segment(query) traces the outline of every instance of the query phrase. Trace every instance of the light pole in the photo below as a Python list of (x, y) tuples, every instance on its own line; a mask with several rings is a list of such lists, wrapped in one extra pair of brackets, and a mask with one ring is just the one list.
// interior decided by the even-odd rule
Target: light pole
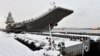
[(51, 24), (49, 24), (49, 28), (50, 38), (50, 47), (52, 51), (52, 39), (51, 28)]

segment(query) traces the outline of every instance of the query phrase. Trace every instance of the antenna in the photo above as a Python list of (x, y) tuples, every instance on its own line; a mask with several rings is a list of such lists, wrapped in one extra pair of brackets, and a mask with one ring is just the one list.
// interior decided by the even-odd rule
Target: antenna
[(54, 0), (53, 2), (50, 2), (50, 5), (54, 7), (55, 9), (56, 7)]

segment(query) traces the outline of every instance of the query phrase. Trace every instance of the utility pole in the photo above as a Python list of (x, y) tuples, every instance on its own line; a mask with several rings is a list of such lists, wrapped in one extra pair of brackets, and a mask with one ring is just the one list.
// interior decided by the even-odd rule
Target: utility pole
[(49, 24), (49, 28), (50, 38), (50, 47), (52, 51), (53, 48), (52, 37), (51, 28), (51, 24)]

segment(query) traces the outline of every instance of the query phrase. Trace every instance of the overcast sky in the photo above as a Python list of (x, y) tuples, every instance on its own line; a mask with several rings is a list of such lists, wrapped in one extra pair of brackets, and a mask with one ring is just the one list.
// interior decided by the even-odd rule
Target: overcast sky
[(100, 18), (99, 20), (100, 16), (100, 0), (0, 0), (0, 28), (4, 28), (5, 26), (5, 21), (9, 11), (12, 12), (13, 17), (16, 22), (27, 20), (33, 18), (35, 18), (41, 15), (45, 12), (49, 10), (48, 9), (52, 7), (50, 4), (50, 2), (56, 1), (55, 2), (57, 7), (58, 6), (66, 8), (71, 9), (75, 12), (69, 16), (64, 18), (64, 19), (59, 22), (58, 27), (99, 27), (100, 25)]

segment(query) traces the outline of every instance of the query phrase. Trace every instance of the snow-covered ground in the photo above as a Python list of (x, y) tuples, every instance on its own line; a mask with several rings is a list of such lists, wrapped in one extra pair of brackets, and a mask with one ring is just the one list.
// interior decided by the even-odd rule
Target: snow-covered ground
[[(70, 41), (70, 39), (61, 38), (55, 37), (46, 36), (31, 34), (27, 33), (23, 34), (19, 34), (9, 33), (10, 34), (3, 32), (0, 31), (0, 56), (46, 56), (47, 55), (52, 56), (56, 56), (61, 55), (59, 51), (58, 51), (60, 47), (57, 45), (60, 43), (64, 43), (65, 48), (66, 47), (70, 47), (70, 46), (82, 43), (83, 42), (77, 41)], [(43, 46), (43, 49), (36, 51), (32, 51), (27, 47), (21, 43), (15, 40), (14, 38), (19, 38), (25, 41), (28, 41), (28, 43), (34, 42), (36, 46)], [(51, 38), (52, 41), (53, 43), (52, 47), (53, 45), (53, 50), (46, 50), (51, 46), (49, 44), (51, 43), (49, 42)]]
[(33, 56), (33, 51), (29, 50), (29, 48), (28, 48), (20, 43), (21, 42), (16, 41), (13, 37), (12, 39), (13, 35), (11, 33), (10, 35), (5, 33), (6, 32), (0, 32), (0, 56)]

